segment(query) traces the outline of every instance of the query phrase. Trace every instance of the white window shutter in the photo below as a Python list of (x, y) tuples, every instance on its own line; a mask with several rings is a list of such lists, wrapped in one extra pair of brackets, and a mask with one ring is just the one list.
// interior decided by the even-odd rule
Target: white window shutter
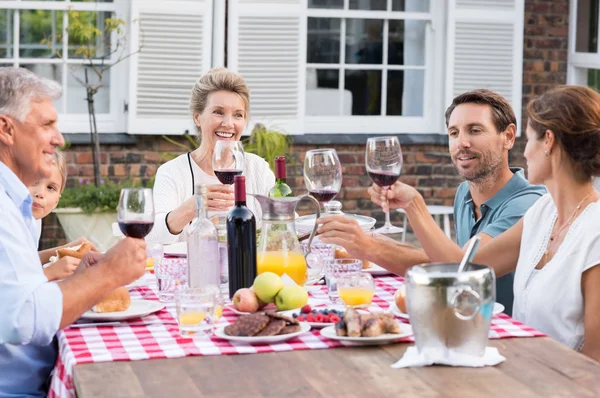
[(132, 24), (131, 25), (130, 48), (135, 50), (142, 44), (142, 51), (130, 58), (130, 70), (128, 132), (148, 134), (182, 134), (186, 131), (193, 132), (193, 122), (189, 107), (189, 101), (191, 90), (196, 80), (211, 67), (212, 41), (212, 0), (132, 0), (131, 7)]
[[(456, 95), (473, 89), (484, 88), (497, 92), (505, 97), (512, 104), (519, 125), (521, 121), (521, 109), (522, 85), (524, 0), (449, 0), (448, 13), (446, 103), (448, 106)], [(523, 126), (518, 126), (519, 133)]]
[(259, 122), (271, 127), (280, 129), (288, 133), (302, 133), (304, 109), (306, 49), (306, 0), (229, 0), (228, 11), (227, 64), (229, 69), (238, 73), (245, 79), (250, 89), (251, 107), (251, 125)]

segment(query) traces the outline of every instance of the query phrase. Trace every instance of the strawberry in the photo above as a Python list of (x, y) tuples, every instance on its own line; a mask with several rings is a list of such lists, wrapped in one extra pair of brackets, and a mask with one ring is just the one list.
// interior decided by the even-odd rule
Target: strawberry
[(339, 322), (341, 320), (339, 316), (335, 315), (331, 315), (329, 319), (330, 322), (335, 323)]
[(316, 322), (319, 323), (323, 323), (324, 321), (324, 315), (322, 313), (318, 313), (315, 318)]
[(309, 322), (315, 322), (315, 315), (311, 313), (309, 313), (306, 317), (306, 321)]
[(324, 315), (323, 318), (323, 322), (325, 323), (329, 323), (330, 321), (330, 315)]
[(310, 305), (306, 304), (308, 305), (303, 306), (301, 310), (301, 313), (307, 314), (311, 313), (312, 310)]
[(306, 320), (305, 316), (301, 315), (299, 315), (296, 319), (301, 322), (305, 321)]

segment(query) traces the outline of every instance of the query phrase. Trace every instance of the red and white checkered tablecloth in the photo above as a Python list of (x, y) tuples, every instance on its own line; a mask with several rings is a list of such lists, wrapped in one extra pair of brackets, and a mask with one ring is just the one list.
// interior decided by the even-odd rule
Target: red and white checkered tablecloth
[[(189, 339), (180, 337), (175, 317), (175, 303), (169, 303), (166, 308), (155, 314), (145, 317), (143, 321), (164, 320), (165, 324), (138, 326), (67, 328), (58, 333), (59, 354), (51, 384), (49, 397), (75, 397), (73, 378), (73, 367), (78, 364), (98, 362), (136, 360), (160, 358), (175, 358), (196, 355), (217, 355), (248, 354), (268, 352), (335, 348), (345, 345), (339, 342), (321, 337), (318, 328), (286, 342), (261, 345), (249, 345), (231, 342), (214, 337), (210, 339)], [(545, 335), (503, 314), (493, 317), (489, 335), (492, 339), (516, 337), (536, 337)], [(394, 276), (375, 278), (377, 288), (373, 303), (384, 309), (388, 308), (395, 292), (403, 284), (403, 278)], [(149, 286), (136, 287), (131, 292), (132, 299), (141, 298), (158, 300), (155, 294), (156, 284), (154, 276), (148, 273), (144, 278), (149, 282)], [(311, 289), (310, 294), (315, 299), (327, 299), (326, 287), (320, 289)], [(222, 323), (234, 321), (237, 317), (232, 311), (226, 308), (223, 314)], [(413, 342), (412, 337), (407, 337), (400, 342)], [(135, 320), (130, 323), (135, 324)]]

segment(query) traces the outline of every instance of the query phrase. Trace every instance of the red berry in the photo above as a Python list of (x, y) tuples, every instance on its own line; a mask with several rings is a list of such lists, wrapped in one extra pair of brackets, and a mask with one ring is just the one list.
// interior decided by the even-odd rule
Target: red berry
[(330, 315), (323, 315), (323, 321), (321, 322), (328, 323), (330, 322)]
[(305, 316), (301, 315), (300, 315), (296, 318), (297, 320), (302, 322), (306, 320)]
[(315, 315), (311, 313), (309, 313), (306, 317), (306, 321), (309, 322), (315, 322)]
[(324, 315), (322, 313), (318, 313), (315, 318), (316, 320), (316, 322), (320, 323), (324, 322)]
[(336, 323), (340, 321), (341, 320), (339, 316), (335, 315), (331, 315), (329, 319), (330, 319), (330, 322)]
[(308, 305), (303, 306), (301, 310), (301, 313), (308, 314), (312, 311), (311, 306), (307, 304)]

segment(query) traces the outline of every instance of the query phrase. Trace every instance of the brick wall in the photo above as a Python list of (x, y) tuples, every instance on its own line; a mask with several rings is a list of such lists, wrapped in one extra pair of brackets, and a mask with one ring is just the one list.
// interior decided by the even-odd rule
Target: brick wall
[[(558, 84), (564, 84), (566, 79), (568, 30), (568, 0), (525, 0), (525, 11), (523, 81), (523, 115), (525, 115), (525, 106), (533, 96), (538, 95)], [(403, 170), (402, 181), (417, 187), (430, 204), (452, 204), (455, 190), (461, 180), (451, 163), (446, 145), (426, 145), (408, 144), (403, 146), (405, 166)], [(158, 136), (138, 136), (136, 145), (102, 145), (102, 177), (110, 179), (121, 179), (146, 180), (153, 176), (161, 161), (161, 154), (166, 152), (179, 153), (181, 149)], [(364, 169), (364, 145), (326, 145), (336, 149), (343, 164), (344, 183), (339, 198), (348, 212), (370, 215), (380, 220), (384, 217), (382, 211), (372, 204), (366, 195), (366, 189), (371, 183)], [(70, 183), (80, 178), (92, 179), (93, 171), (89, 146), (74, 146), (66, 153), (69, 167)], [(316, 147), (307, 145), (294, 145), (289, 156), (288, 174), (291, 187), (298, 193), (304, 190), (302, 167), (305, 151)], [(64, 242), (64, 235), (55, 217), (50, 215), (44, 222), (41, 247), (50, 247)], [(524, 136), (518, 139), (511, 155), (511, 165), (524, 167), (525, 163), (523, 158)], [(301, 213), (311, 208), (309, 204), (301, 206)], [(393, 213), (393, 222), (400, 223), (398, 216)], [(525, 125), (523, 120), (520, 129)]]

